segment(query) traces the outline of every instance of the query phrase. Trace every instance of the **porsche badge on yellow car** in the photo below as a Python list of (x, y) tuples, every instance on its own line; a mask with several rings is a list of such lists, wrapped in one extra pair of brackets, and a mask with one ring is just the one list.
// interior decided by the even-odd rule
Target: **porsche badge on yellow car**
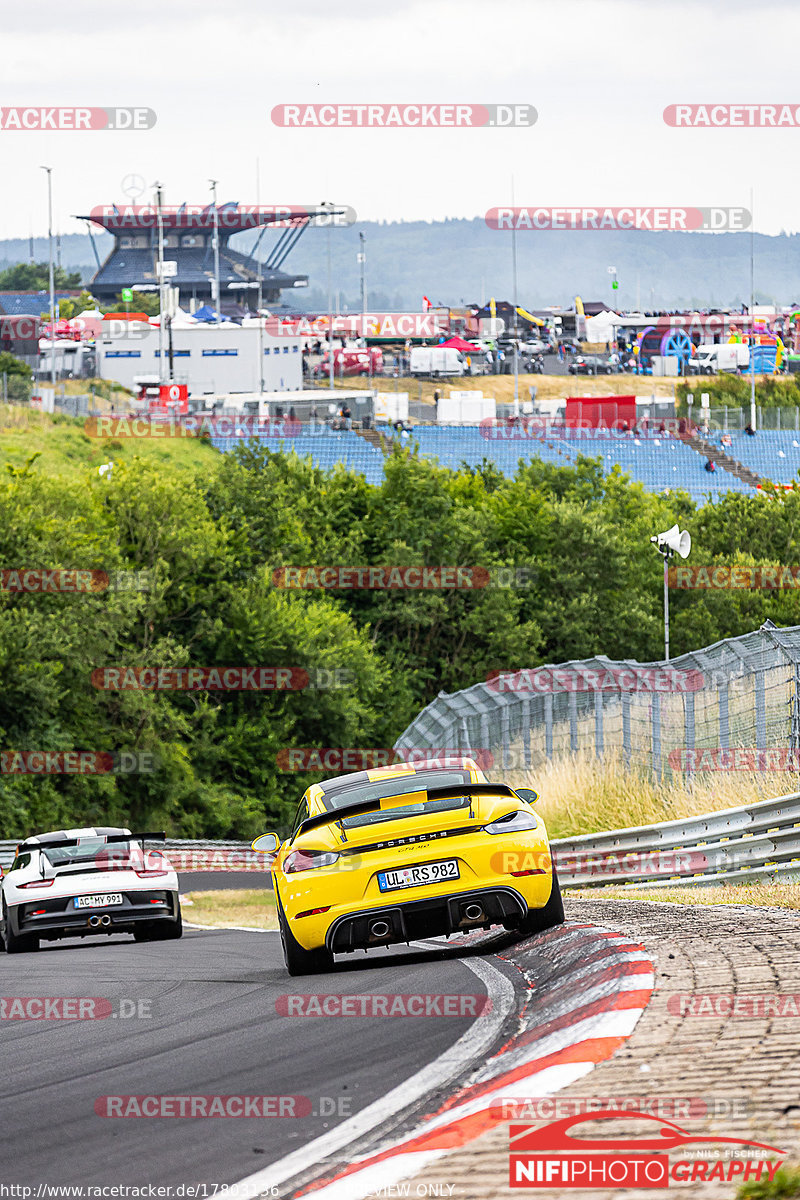
[(335, 955), (498, 925), (530, 934), (563, 922), (563, 906), (544, 824), (533, 808), (537, 793), (489, 782), (473, 760), (465, 757), (449, 767), (396, 766), (342, 775), (308, 787), (300, 803), (290, 835), (282, 844), (276, 834), (264, 834), (253, 843), (253, 849), (273, 854), (272, 870), (285, 962), (290, 975), (302, 975), (331, 969)]

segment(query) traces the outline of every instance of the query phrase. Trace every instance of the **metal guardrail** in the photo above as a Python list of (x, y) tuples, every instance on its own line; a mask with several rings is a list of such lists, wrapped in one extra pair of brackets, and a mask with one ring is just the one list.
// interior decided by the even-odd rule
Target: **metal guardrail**
[(681, 885), (710, 886), (715, 884), (771, 881), (800, 882), (800, 792), (725, 810), (656, 824), (555, 840), (550, 844), (563, 887), (599, 887), (610, 884), (623, 884), (632, 891)]

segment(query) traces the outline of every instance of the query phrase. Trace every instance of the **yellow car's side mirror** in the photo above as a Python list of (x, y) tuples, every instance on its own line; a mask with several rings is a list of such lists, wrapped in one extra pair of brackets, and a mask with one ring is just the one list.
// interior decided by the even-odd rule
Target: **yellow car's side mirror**
[(252, 843), (252, 849), (257, 852), (266, 853), (275, 853), (282, 844), (276, 833), (266, 833), (256, 838)]
[(525, 787), (517, 787), (514, 790), (519, 797), (530, 804), (535, 804), (539, 798), (539, 793), (533, 789)]

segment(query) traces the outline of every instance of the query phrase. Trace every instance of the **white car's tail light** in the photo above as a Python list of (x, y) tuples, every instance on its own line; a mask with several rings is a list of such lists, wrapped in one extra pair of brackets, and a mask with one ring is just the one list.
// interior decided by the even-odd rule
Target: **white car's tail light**
[(328, 852), (308, 850), (297, 850), (289, 853), (284, 862), (282, 870), (285, 874), (289, 874), (317, 868), (332, 866), (341, 856), (336, 852)]
[(146, 878), (163, 877), (169, 874), (169, 872), (165, 870), (155, 869), (150, 870), (144, 869), (146, 870), (136, 870), (135, 872), (139, 878)]
[(46, 880), (34, 881), (20, 884), (17, 886), (21, 889), (45, 888), (52, 887), (54, 880)]
[(537, 819), (533, 813), (523, 810), (516, 810), (501, 817), (484, 827), (485, 832), (491, 835), (496, 835), (504, 833), (513, 833), (537, 829)]

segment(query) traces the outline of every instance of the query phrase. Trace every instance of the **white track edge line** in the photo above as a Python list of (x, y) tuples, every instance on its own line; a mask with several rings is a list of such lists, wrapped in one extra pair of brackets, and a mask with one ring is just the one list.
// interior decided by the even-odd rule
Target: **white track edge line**
[(383, 1121), (419, 1100), (436, 1087), (446, 1084), (468, 1063), (478, 1061), (495, 1037), (505, 1018), (509, 996), (513, 996), (513, 986), (502, 972), (483, 959), (457, 959), (486, 985), (488, 995), (497, 995), (501, 1002), (486, 1015), (476, 1019), (455, 1044), (408, 1079), (346, 1121), (271, 1165), (240, 1180), (230, 1186), (237, 1200), (250, 1200), (298, 1174), (303, 1169), (331, 1153), (341, 1149), (372, 1130)]

